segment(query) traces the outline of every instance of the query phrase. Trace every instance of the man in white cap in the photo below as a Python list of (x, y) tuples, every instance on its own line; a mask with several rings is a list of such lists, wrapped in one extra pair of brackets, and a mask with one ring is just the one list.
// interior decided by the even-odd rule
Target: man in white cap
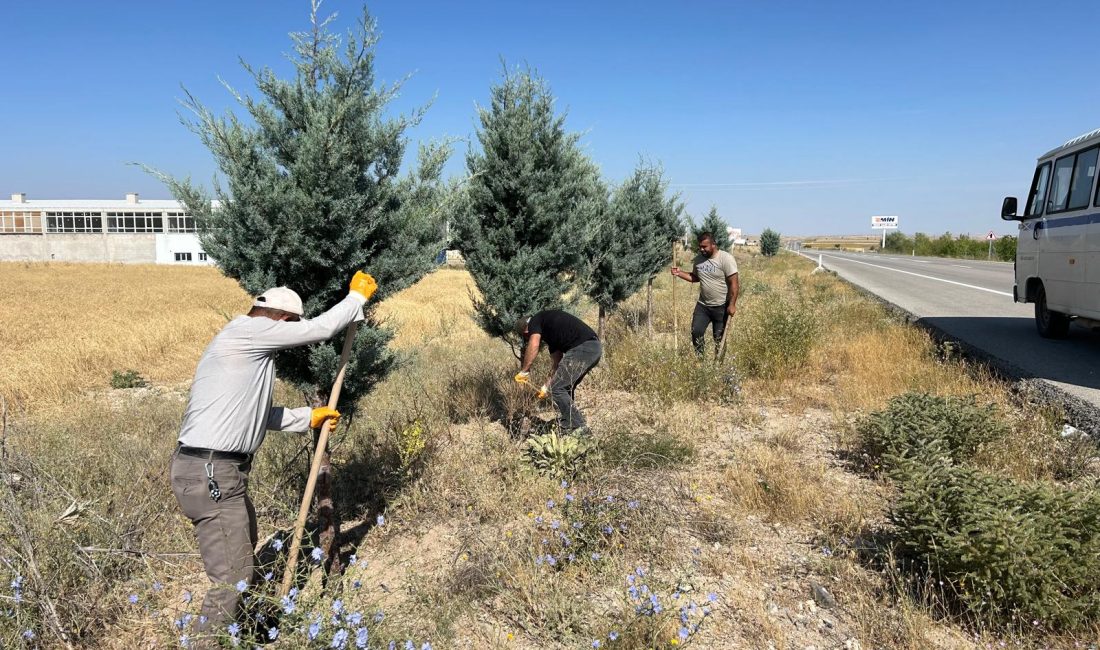
[(272, 288), (256, 298), (249, 313), (232, 320), (210, 342), (198, 363), (170, 472), (172, 489), (185, 515), (193, 522), (206, 572), (213, 584), (206, 596), (194, 632), (205, 633), (223, 627), (236, 616), (242, 592), (253, 582), (255, 569), (254, 547), (257, 541), (257, 516), (246, 489), (252, 458), (269, 430), (301, 432), (320, 427), (327, 418), (336, 423), (341, 415), (333, 409), (304, 407), (293, 409), (271, 405), (275, 377), (274, 356), (280, 350), (325, 341), (364, 316), (362, 308), (378, 287), (371, 275), (358, 271), (351, 281), (349, 295), (332, 308), (314, 319), (302, 320), (302, 299), (287, 287)]

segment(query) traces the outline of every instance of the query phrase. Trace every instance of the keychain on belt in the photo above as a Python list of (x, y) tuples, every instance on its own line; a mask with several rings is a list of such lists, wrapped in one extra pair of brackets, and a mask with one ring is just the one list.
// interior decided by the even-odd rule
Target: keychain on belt
[(208, 486), (210, 498), (215, 502), (219, 501), (221, 497), (220, 489), (217, 483), (214, 479), (213, 469), (213, 465), (210, 461), (205, 464), (205, 471), (208, 482)]

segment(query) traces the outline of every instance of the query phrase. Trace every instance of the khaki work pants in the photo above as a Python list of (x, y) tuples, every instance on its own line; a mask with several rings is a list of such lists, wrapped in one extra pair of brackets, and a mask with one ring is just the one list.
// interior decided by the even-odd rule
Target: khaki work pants
[[(184, 513), (194, 524), (199, 549), (208, 577), (213, 583), (203, 602), (201, 615), (192, 631), (199, 633), (218, 633), (237, 617), (242, 593), (237, 586), (241, 580), (247, 585), (253, 584), (256, 563), (254, 552), (258, 532), (255, 509), (247, 493), (248, 475), (252, 464), (223, 460), (210, 460), (176, 453), (172, 459), (170, 471), (172, 489)], [(214, 478), (221, 492), (221, 499), (216, 502), (210, 498), (205, 467), (206, 462), (212, 462)]]

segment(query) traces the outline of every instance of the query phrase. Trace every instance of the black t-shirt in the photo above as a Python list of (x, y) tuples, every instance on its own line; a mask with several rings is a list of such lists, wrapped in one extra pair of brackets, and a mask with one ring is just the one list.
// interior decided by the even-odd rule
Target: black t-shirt
[(547, 343), (550, 353), (565, 352), (591, 340), (598, 340), (595, 332), (581, 320), (563, 310), (547, 310), (536, 313), (528, 322), (528, 334), (541, 334), (541, 340)]

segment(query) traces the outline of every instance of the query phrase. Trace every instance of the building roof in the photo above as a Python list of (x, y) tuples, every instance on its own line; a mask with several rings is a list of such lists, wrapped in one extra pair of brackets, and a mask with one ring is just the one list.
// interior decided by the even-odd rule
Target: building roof
[(82, 210), (126, 210), (131, 211), (154, 210), (182, 210), (181, 204), (177, 200), (157, 199), (142, 199), (136, 204), (125, 199), (109, 200), (87, 199), (28, 199), (22, 202), (14, 201), (7, 199), (0, 199), (0, 210), (40, 210), (44, 211), (57, 210), (77, 211)]

